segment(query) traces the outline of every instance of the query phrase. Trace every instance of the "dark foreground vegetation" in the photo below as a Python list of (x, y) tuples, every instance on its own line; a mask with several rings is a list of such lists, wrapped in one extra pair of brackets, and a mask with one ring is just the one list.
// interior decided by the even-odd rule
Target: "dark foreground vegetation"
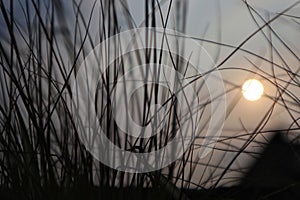
[[(274, 110), (278, 105), (286, 112), (291, 123), (283, 129), (285, 133), (294, 132), (294, 142), (299, 140), (299, 94), (295, 92), (299, 87), (300, 62), (299, 55), (270, 25), (295, 7), (299, 2), (288, 6), (285, 10), (272, 16), (267, 20), (246, 1), (241, 1), (258, 29), (246, 36), (244, 40), (234, 45), (222, 43), (219, 36), (214, 40), (205, 39), (205, 33), (201, 36), (193, 38), (200, 43), (205, 43), (217, 49), (213, 59), (216, 63), (216, 68), (222, 71), (231, 70), (222, 66), (238, 53), (244, 53), (242, 57), (247, 59), (254, 70), (244, 69), (236, 69), (259, 77), (275, 87), (274, 95), (264, 97), (272, 101), (266, 112), (261, 116), (258, 124), (253, 124), (254, 129), (250, 131), (244, 127), (237, 135), (221, 137), (215, 142), (224, 146), (213, 149), (211, 156), (216, 152), (222, 153), (213, 164), (210, 159), (203, 163), (195, 159), (195, 153), (202, 146), (195, 142), (181, 158), (164, 169), (148, 173), (128, 173), (111, 169), (93, 157), (81, 143), (76, 126), (72, 116), (72, 96), (70, 80), (75, 78), (79, 66), (90, 51), (98, 44), (108, 38), (119, 33), (124, 29), (132, 29), (137, 27), (128, 8), (127, 1), (108, 0), (91, 1), (89, 8), (81, 6), (87, 1), (83, 0), (64, 1), (60, 0), (0, 0), (0, 179), (0, 199), (137, 199), (300, 199), (300, 168), (298, 147), (293, 147), (292, 142), (286, 144), (280, 142), (276, 148), (271, 147), (262, 154), (248, 151), (247, 147), (252, 144), (265, 148), (269, 141), (256, 142), (257, 137), (268, 137), (281, 129), (265, 129)], [(168, 121), (160, 135), (145, 139), (141, 138), (129, 138), (120, 131), (114, 121), (110, 104), (104, 105), (98, 109), (107, 138), (128, 151), (149, 152), (160, 148), (171, 140), (181, 125), (177, 118), (178, 105), (172, 95), (168, 112)], [(145, 19), (139, 26), (144, 27), (157, 27), (168, 28), (171, 10), (176, 14), (174, 25), (179, 32), (185, 32), (187, 9), (185, 1), (167, 1), (145, 0), (143, 14)], [(156, 49), (146, 49), (140, 52), (134, 52), (133, 62), (141, 64), (162, 61), (163, 54), (177, 71), (186, 71), (179, 58), (173, 59), (171, 52), (163, 53)], [(110, 102), (110, 93), (114, 87), (117, 79), (124, 73), (124, 64), (122, 56), (113, 64), (103, 78), (103, 83), (99, 87), (105, 92), (96, 94), (99, 99), (106, 97), (106, 101)], [(139, 119), (142, 124), (146, 124), (147, 106), (156, 101), (160, 94), (165, 95), (170, 93), (153, 85), (144, 87), (153, 94), (153, 99), (145, 93), (144, 100), (138, 104), (141, 114)], [(272, 55), (267, 59), (258, 52), (252, 52), (243, 47), (259, 33), (267, 42), (267, 49), (271, 49)], [(232, 167), (236, 160), (244, 154), (257, 160), (250, 169)], [(253, 59), (267, 63), (271, 70), (267, 71), (255, 63)], [(227, 152), (235, 153), (224, 166), (220, 166)], [(299, 16), (288, 15), (299, 30)], [(219, 59), (221, 48), (229, 49), (229, 55)], [(240, 85), (234, 85), (225, 92), (229, 93), (235, 90), (240, 90)], [(196, 111), (200, 113), (210, 104), (209, 100)], [(226, 179), (227, 173), (238, 172), (240, 176), (234, 176)], [(62, 2), (69, 2), (71, 6), (67, 13)], [(284, 54), (275, 47), (273, 40), (284, 49)], [(96, 27), (97, 31), (96, 40), (90, 30)], [(235, 106), (234, 101), (228, 108), (229, 115)], [(202, 174), (195, 176), (200, 165)], [(160, 3), (164, 3), (166, 10), (162, 11)], [(227, 187), (227, 183), (233, 183), (238, 186)], [(147, 42), (156, 37), (148, 35)], [(289, 64), (290, 57), (297, 64)], [(248, 178), (241, 182), (241, 174)], [(241, 145), (235, 146), (233, 140)], [(277, 69), (281, 74), (276, 74)]]

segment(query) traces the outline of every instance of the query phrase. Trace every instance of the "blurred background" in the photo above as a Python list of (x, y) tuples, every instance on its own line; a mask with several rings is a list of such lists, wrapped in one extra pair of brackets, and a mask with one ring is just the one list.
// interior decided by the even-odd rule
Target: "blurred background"
[[(84, 197), (94, 199), (101, 197), (120, 199), (149, 198), (155, 193), (162, 199), (195, 199), (199, 198), (216, 199), (229, 199), (286, 198), (297, 199), (299, 184), (299, 130), (300, 108), (299, 104), (300, 8), (299, 1), (255, 0), (244, 1), (238, 0), (189, 0), (185, 1), (173, 0), (80, 0), (65, 1), (55, 0), (32, 0), (18, 1), (0, 0), (0, 131), (0, 188), (3, 199), (78, 198)], [(213, 61), (212, 70), (217, 70), (221, 73), (226, 93), (226, 116), (220, 137), (216, 138), (209, 154), (203, 158), (199, 157), (211, 115), (209, 102), (198, 110), (202, 114), (199, 123), (200, 131), (195, 134), (196, 138), (190, 148), (180, 159), (163, 169), (147, 173), (128, 173), (109, 168), (93, 157), (80, 141), (72, 113), (72, 81), (87, 55), (99, 44), (108, 38), (121, 32), (141, 27), (157, 27), (177, 31), (192, 39), (206, 50)], [(180, 124), (176, 122), (176, 103), (170, 105), (169, 120), (164, 130), (169, 130), (157, 136), (146, 139), (128, 138), (119, 130), (113, 118), (109, 97), (115, 82), (127, 68), (137, 64), (159, 61), (160, 52), (156, 49), (145, 49), (118, 59), (108, 71), (99, 86), (104, 93), (98, 93), (99, 105), (98, 112), (107, 137), (121, 147), (142, 152), (162, 148), (158, 143), (169, 142)], [(255, 101), (249, 101), (243, 95), (243, 84), (250, 79), (256, 79), (263, 85), (264, 91), (261, 97)], [(133, 100), (133, 109), (140, 109), (143, 114), (134, 116), (137, 122), (144, 124), (146, 104)], [(171, 64), (179, 71), (184, 69), (184, 62), (177, 60)], [(200, 100), (210, 102), (206, 87), (199, 91), (204, 99)], [(169, 64), (170, 52), (162, 53), (162, 60)], [(160, 92), (168, 97), (168, 92), (163, 89), (153, 89), (153, 94)], [(179, 44), (177, 50), (182, 51), (189, 47)], [(144, 97), (141, 91), (135, 95)], [(119, 49), (113, 45), (107, 48)]]

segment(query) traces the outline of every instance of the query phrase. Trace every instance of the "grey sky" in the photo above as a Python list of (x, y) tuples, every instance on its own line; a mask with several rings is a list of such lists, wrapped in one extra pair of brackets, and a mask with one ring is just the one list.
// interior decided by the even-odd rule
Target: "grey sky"
[[(260, 73), (249, 61), (250, 60), (266, 73), (272, 74), (272, 66), (267, 62), (247, 53), (239, 51), (221, 67), (224, 69), (221, 72), (225, 81), (225, 85), (228, 90), (236, 87), (233, 91), (227, 94), (228, 107), (233, 102), (235, 106), (225, 123), (222, 136), (230, 136), (242, 134), (252, 131), (261, 119), (259, 117), (266, 113), (277, 94), (271, 78), (269, 77), (271, 81), (267, 80), (255, 74), (236, 69), (241, 68), (252, 70), (255, 72)], [(228, 45), (237, 46), (243, 42), (247, 37), (258, 29), (257, 25), (253, 20), (244, 2), (240, 0), (191, 0), (186, 1), (187, 9), (185, 34), (198, 38), (223, 43)], [(299, 5), (285, 13), (292, 16), (281, 16), (270, 24), (276, 33), (297, 56), (293, 56), (274, 34), (268, 28), (264, 28), (263, 32), (268, 36), (272, 35), (272, 41), (277, 50), (294, 73), (299, 73), (299, 59), (294, 57), (300, 57), (300, 19), (291, 17), (297, 14), (299, 18), (300, 9)], [(288, 128), (293, 120), (291, 114), (294, 118), (299, 119), (299, 105), (287, 96), (285, 97), (291, 101), (290, 108), (295, 110), (290, 113), (279, 103), (275, 109), (265, 129)], [(296, 2), (295, 0), (251, 0), (247, 2), (255, 8), (264, 20), (267, 21), (289, 6)], [(271, 51), (268, 41), (262, 33), (260, 32), (242, 46), (243, 49), (257, 54), (269, 61), (272, 52), (274, 55), (274, 62), (281, 66), (286, 67), (281, 58)], [(247, 78), (257, 78), (263, 82), (265, 89), (265, 96), (260, 100), (256, 102), (249, 102), (242, 98), (236, 101), (237, 97), (241, 95), (241, 91), (239, 88)], [(128, 8), (131, 15), (132, 19), (138, 27), (143, 25), (145, 13), (144, 12), (144, 1), (138, 0), (128, 0)], [(208, 43), (203, 43), (203, 45), (208, 52), (215, 60), (217, 64), (227, 57), (234, 49)], [(221, 152), (215, 151), (210, 162), (212, 164), (218, 163), (223, 158), (219, 166), (226, 166), (236, 154), (235, 152)], [(64, 1), (63, 9), (64, 7), (68, 27), (71, 31), (71, 36), (73, 37), (75, 20), (73, 14), (73, 8), (70, 1)], [(99, 4), (96, 4), (90, 30), (92, 36), (97, 40), (98, 26)], [(248, 161), (252, 158), (247, 154), (242, 154), (231, 168), (242, 168), (248, 165)], [(176, 25), (176, 7), (172, 6), (168, 28), (181, 31)], [(91, 12), (92, 4), (92, 0), (82, 2), (82, 6), (83, 16), (87, 21)], [(202, 183), (198, 180), (202, 173), (209, 178), (210, 175), (210, 168), (204, 172), (203, 166), (200, 165), (193, 177), (193, 181)], [(290, 77), (281, 68), (276, 68), (275, 72), (277, 76), (281, 78), (280, 84), (285, 85), (284, 80), (289, 81)], [(121, 30), (127, 30), (130, 28), (124, 18), (124, 13), (118, 12), (120, 19), (120, 26)], [(299, 81), (298, 85), (290, 86), (286, 89), (290, 91), (299, 99), (300, 95)], [(241, 148), (242, 141), (232, 139), (229, 143), (234, 147), (228, 149)], [(165, 18), (168, 8), (169, 2), (162, 0), (161, 8)], [(247, 150), (256, 151), (261, 150), (261, 146), (255, 145), (250, 146)], [(259, 26), (264, 24), (257, 14), (253, 14)], [(241, 175), (237, 172), (233, 172), (226, 175), (228, 177), (233, 177)], [(24, 25), (25, 21), (23, 17), (18, 17), (18, 22)], [(1, 37), (6, 37), (6, 30), (0, 29)], [(256, 141), (265, 141), (264, 137), (258, 137)], [(161, 19), (157, 8), (156, 13), (157, 19)], [(208, 162), (208, 157), (199, 162)], [(120, 9), (124, 11), (123, 5), (119, 3)], [(91, 47), (87, 44), (86, 49), (91, 51)], [(216, 146), (225, 148), (223, 143)], [(17, 15), (21, 14), (21, 9), (19, 8)], [(4, 23), (0, 16), (0, 24)], [(235, 70), (225, 69), (226, 68), (234, 68)], [(196, 141), (196, 143), (201, 143), (201, 141)], [(215, 175), (218, 176), (218, 170)]]

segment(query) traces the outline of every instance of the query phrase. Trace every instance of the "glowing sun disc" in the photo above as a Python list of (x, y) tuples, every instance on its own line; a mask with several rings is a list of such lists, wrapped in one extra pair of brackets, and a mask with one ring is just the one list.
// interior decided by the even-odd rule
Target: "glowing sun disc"
[(264, 90), (263, 86), (261, 82), (255, 79), (249, 79), (243, 84), (242, 89), (243, 96), (248, 100), (251, 101), (255, 101), (259, 99), (260, 99), (263, 94)]

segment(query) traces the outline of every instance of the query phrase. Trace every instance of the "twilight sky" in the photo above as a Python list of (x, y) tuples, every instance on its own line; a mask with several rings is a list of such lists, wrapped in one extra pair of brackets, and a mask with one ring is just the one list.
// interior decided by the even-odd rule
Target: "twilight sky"
[[(267, 26), (249, 40), (240, 48), (244, 51), (238, 51), (227, 61), (221, 66), (220, 71), (223, 77), (225, 86), (228, 91), (227, 96), (228, 114), (221, 137), (230, 136), (238, 136), (252, 131), (261, 120), (263, 115), (269, 110), (273, 101), (279, 94), (274, 84), (273, 72), (276, 76), (277, 82), (284, 90), (280, 91), (286, 102), (278, 101), (268, 123), (263, 130), (272, 130), (278, 128), (287, 129), (296, 118), (299, 122), (300, 115), (299, 102), (300, 95), (299, 76), (292, 79), (292, 84), (286, 85), (291, 79), (292, 74), (299, 74), (300, 67), (299, 63), (300, 51), (300, 4), (299, 4), (269, 24), (272, 30)], [(235, 49), (221, 45), (216, 45), (209, 42), (201, 42), (202, 39), (236, 47), (240, 45), (243, 41), (265, 23), (296, 2), (296, 0), (249, 0), (250, 9), (242, 0), (196, 0), (180, 1), (173, 1), (173, 3), (167, 28), (183, 32), (189, 36), (201, 39), (197, 41), (204, 47), (214, 60), (216, 64), (220, 63)], [(145, 18), (144, 7), (144, 1), (136, 0), (127, 0), (127, 7), (121, 0), (118, 5), (120, 10), (117, 14), (120, 19), (120, 29), (124, 31), (130, 29), (130, 25), (126, 21), (124, 13), (127, 8), (133, 22), (133, 27), (143, 27)], [(248, 138), (246, 137), (238, 137), (216, 145), (219, 148), (230, 150), (226, 152), (215, 150), (210, 158), (205, 158), (198, 163), (206, 163), (209, 162), (213, 165), (226, 166), (236, 154), (236, 150), (240, 148), (243, 143), (239, 138)], [(250, 102), (241, 97), (241, 86), (248, 78), (256, 78), (263, 83), (265, 90), (263, 98), (255, 102)], [(244, 153), (232, 164), (232, 169), (238, 169), (227, 174), (224, 183), (231, 184), (230, 179), (242, 174), (236, 170), (245, 168), (252, 158), (250, 154)], [(75, 19), (70, 1), (63, 1), (66, 18), (66, 25), (70, 30), (74, 30)], [(200, 164), (192, 180), (203, 184), (206, 179), (205, 176), (209, 177), (214, 167), (205, 168)], [(97, 2), (92, 19), (90, 31), (95, 41), (99, 41), (97, 37), (98, 29), (98, 18), (100, 6)], [(93, 0), (82, 1), (83, 18), (87, 20), (91, 11)], [(161, 0), (161, 9), (165, 19), (169, 5), (169, 1)], [(254, 142), (245, 150), (257, 152), (261, 150), (261, 146)], [(258, 136), (256, 142), (266, 142), (270, 134), (266, 134), (265, 137)], [(161, 19), (158, 7), (155, 11), (157, 19)], [(25, 23), (24, 18), (18, 17), (18, 21), (21, 25)], [(5, 38), (7, 33), (0, 29), (0, 36)], [(184, 14), (179, 14), (177, 5), (182, 9)], [(272, 60), (276, 64), (274, 68), (268, 61)], [(295, 98), (283, 93), (283, 91), (293, 94)], [(290, 113), (284, 106), (284, 102), (288, 105)], [(287, 66), (292, 73), (286, 73)], [(88, 44), (84, 48), (92, 50)], [(201, 140), (197, 140), (195, 144), (201, 144)], [(218, 169), (213, 176), (218, 177)], [(252, 53), (262, 57), (259, 58), (250, 54)], [(270, 40), (274, 48), (270, 49)], [(185, 15), (184, 27), (180, 22), (184, 20)], [(5, 22), (0, 19), (0, 25)], [(158, 21), (156, 26), (162, 26)], [(74, 33), (70, 32), (72, 39)], [(256, 12), (250, 10), (254, 8)], [(204, 178), (200, 178), (203, 173)]]

